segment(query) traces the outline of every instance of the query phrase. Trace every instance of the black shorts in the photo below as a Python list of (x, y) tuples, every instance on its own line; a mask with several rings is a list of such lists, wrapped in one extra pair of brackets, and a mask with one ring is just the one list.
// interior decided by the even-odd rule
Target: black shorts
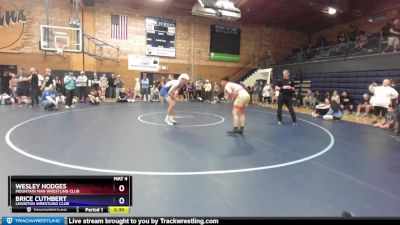
[(29, 88), (25, 87), (17, 87), (17, 95), (18, 97), (25, 96), (29, 96)]
[(374, 115), (376, 116), (380, 116), (380, 113), (383, 118), (387, 113), (388, 111), (388, 109), (384, 107), (374, 106)]

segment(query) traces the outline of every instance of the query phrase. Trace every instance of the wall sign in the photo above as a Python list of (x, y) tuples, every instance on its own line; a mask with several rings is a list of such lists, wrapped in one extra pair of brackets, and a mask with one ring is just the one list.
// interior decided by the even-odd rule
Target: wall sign
[(139, 55), (128, 55), (128, 70), (148, 71), (153, 72), (158, 72), (160, 69), (159, 58), (157, 57), (151, 57)]
[(15, 1), (9, 0), (0, 0), (0, 36), (1, 34), (0, 43), (0, 52), (17, 52), (22, 48), (29, 43), (29, 39), (32, 38), (32, 34), (29, 34), (30, 24), (28, 12), (25, 8), (17, 6)]

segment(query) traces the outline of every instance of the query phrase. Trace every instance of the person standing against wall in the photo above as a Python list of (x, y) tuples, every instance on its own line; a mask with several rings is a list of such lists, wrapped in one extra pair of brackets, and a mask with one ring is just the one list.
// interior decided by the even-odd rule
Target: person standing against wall
[(118, 98), (119, 94), (119, 93), (123, 87), (124, 83), (121, 79), (121, 76), (119, 75), (117, 75), (117, 77), (114, 82), (115, 88), (116, 97)]
[(144, 97), (146, 96), (146, 101), (149, 101), (149, 84), (150, 86), (149, 80), (146, 75), (147, 74), (143, 74), (143, 75), (142, 79), (140, 83), (141, 83), (141, 89), (142, 101), (144, 101)]
[(105, 98), (106, 92), (108, 85), (108, 80), (106, 76), (106, 74), (103, 74), (101, 78), (100, 79), (99, 83), (100, 89), (101, 95), (100, 93), (100, 97), (103, 101)]
[(74, 96), (76, 79), (73, 73), (71, 71), (69, 74), (64, 77), (64, 81), (66, 96), (66, 104), (65, 108), (68, 108), (73, 107), (72, 103)]
[(84, 102), (86, 101), (86, 97), (87, 81), (88, 81), (87, 76), (86, 76), (84, 71), (81, 71), (79, 76), (77, 77), (76, 82), (76, 86), (78, 89), (78, 93), (80, 101), (80, 102)]
[(115, 82), (115, 75), (113, 74), (110, 75), (112, 76), (108, 78), (108, 96), (106, 97), (110, 98), (114, 98), (116, 96), (115, 93), (115, 87), (116, 89)]

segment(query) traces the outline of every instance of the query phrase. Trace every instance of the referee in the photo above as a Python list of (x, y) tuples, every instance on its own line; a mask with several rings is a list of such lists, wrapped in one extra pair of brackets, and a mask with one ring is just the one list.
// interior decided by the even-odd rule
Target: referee
[(297, 126), (296, 114), (295, 113), (293, 107), (292, 101), (292, 97), (295, 91), (294, 81), (290, 80), (289, 76), (290, 74), (289, 70), (285, 69), (284, 71), (283, 69), (283, 79), (279, 80), (276, 86), (276, 90), (280, 91), (279, 92), (278, 103), (278, 109), (277, 114), (278, 124), (282, 126), (282, 109), (284, 103), (287, 107), (291, 115), (293, 123), (293, 126)]

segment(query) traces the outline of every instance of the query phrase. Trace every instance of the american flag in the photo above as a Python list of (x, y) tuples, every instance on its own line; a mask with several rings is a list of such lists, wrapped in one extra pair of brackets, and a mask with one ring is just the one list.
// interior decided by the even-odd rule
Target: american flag
[(128, 28), (127, 30), (128, 24), (128, 16), (124, 15), (117, 15), (111, 14), (111, 37), (112, 39), (127, 40), (127, 34)]

